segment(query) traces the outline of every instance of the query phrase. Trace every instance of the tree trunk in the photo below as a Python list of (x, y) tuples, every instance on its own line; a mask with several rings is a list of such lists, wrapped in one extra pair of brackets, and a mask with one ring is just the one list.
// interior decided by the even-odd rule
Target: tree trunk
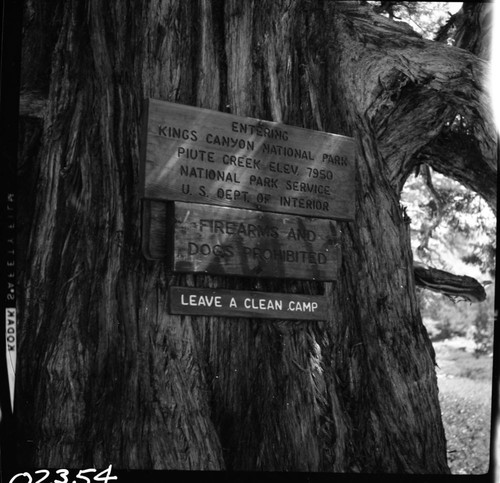
[[(446, 84), (458, 72), (463, 78), (462, 93), (478, 96), (471, 86), (484, 67), (470, 54), (421, 40), (407, 30), (352, 3), (289, 1), (222, 0), (125, 2), (69, 1), (46, 5), (27, 0), (23, 49), (23, 91), (49, 93), (37, 119), (22, 117), (22, 195), (20, 213), (27, 219), (19, 238), (28, 256), (21, 262), (20, 339), (17, 404), (21, 435), (21, 463), (42, 467), (100, 467), (165, 469), (447, 473), (446, 448), (439, 406), (433, 349), (421, 320), (416, 297), (408, 226), (399, 205), (399, 194), (407, 174), (446, 126), (442, 97), (455, 91)], [(342, 260), (338, 283), (168, 274), (163, 261), (147, 261), (142, 257), (140, 236), (139, 153), (141, 106), (146, 96), (350, 136), (356, 140), (356, 221), (339, 222)], [(281, 321), (169, 315), (168, 288), (173, 285), (327, 295), (330, 307), (328, 321)], [(487, 154), (492, 147), (486, 120), (476, 149)], [(473, 99), (476, 118), (485, 119), (481, 99)], [(484, 171), (497, 169), (483, 156)], [(440, 61), (448, 59), (442, 74)]]

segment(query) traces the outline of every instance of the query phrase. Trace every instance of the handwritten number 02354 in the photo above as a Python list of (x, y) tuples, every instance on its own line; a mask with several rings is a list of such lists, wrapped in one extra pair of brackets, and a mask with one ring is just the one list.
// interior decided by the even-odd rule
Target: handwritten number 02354
[[(118, 476), (111, 476), (112, 464), (108, 468), (97, 474), (91, 479), (83, 475), (86, 473), (91, 473), (98, 471), (95, 468), (82, 470), (79, 471), (74, 480), (70, 481), (68, 479), (69, 471), (65, 469), (59, 469), (54, 472), (63, 479), (54, 479), (51, 483), (79, 483), (78, 479), (86, 483), (90, 483), (93, 481), (106, 483), (111, 480), (117, 480)], [(14, 475), (10, 480), (9, 483), (21, 483), (17, 478), (22, 477), (28, 478), (23, 483), (41, 483), (50, 476), (50, 471), (45, 469), (34, 471), (35, 475), (42, 473), (42, 477), (34, 480), (29, 472), (25, 472)]]

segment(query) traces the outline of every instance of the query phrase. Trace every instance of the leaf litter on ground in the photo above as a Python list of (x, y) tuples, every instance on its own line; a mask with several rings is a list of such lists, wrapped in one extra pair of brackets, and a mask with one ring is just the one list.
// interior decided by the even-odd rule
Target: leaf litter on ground
[(492, 387), (492, 358), (484, 355), (476, 357), (466, 344), (462, 345), (453, 340), (449, 341), (434, 342), (437, 366), (436, 373), (438, 377), (439, 396), (444, 427), (447, 440), (447, 449), (448, 461), (452, 474), (485, 474), (489, 469)]

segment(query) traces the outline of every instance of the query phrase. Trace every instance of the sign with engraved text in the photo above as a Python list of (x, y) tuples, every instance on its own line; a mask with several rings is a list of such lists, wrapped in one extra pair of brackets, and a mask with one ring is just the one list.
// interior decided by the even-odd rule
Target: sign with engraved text
[(145, 252), (151, 258), (166, 258), (169, 269), (175, 272), (204, 272), (209, 274), (304, 279), (323, 281), (336, 280), (340, 257), (336, 222), (332, 220), (306, 218), (289, 215), (269, 213), (223, 207), (176, 202), (167, 203), (163, 223), (151, 208), (149, 219), (155, 220), (151, 227), (158, 226), (156, 233), (149, 228)]
[(354, 217), (354, 140), (348, 137), (290, 126), (284, 124), (237, 116), (231, 114), (149, 99), (145, 107), (144, 133), (145, 139), (141, 172), (144, 198), (226, 206), (245, 209), (352, 221)]
[(325, 296), (275, 293), (213, 289), (207, 289), (180, 287), (171, 287), (169, 291), (170, 313), (175, 314), (261, 318), (295, 320), (325, 320), (327, 316), (327, 301)]

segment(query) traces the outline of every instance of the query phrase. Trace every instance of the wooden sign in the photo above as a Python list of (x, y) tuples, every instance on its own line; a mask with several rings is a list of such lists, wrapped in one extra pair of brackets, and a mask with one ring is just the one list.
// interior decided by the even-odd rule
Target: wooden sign
[(178, 201), (225, 206), (247, 209), (343, 220), (354, 220), (354, 143), (352, 138), (328, 133), (304, 129), (283, 124), (237, 116), (226, 113), (149, 99), (145, 104), (142, 170), (142, 196), (149, 199)]
[(296, 320), (325, 320), (327, 316), (327, 308), (326, 297), (322, 296), (290, 294), (246, 291), (204, 289), (180, 287), (171, 287), (169, 291), (170, 309), (171, 314), (239, 317)]
[(332, 220), (307, 218), (289, 215), (269, 213), (223, 207), (177, 202), (167, 203), (167, 209), (156, 202), (149, 206), (147, 219), (149, 224), (145, 254), (149, 258), (165, 258), (172, 272), (203, 272), (209, 274), (302, 279), (324, 281), (336, 280), (340, 259), (336, 222)]

